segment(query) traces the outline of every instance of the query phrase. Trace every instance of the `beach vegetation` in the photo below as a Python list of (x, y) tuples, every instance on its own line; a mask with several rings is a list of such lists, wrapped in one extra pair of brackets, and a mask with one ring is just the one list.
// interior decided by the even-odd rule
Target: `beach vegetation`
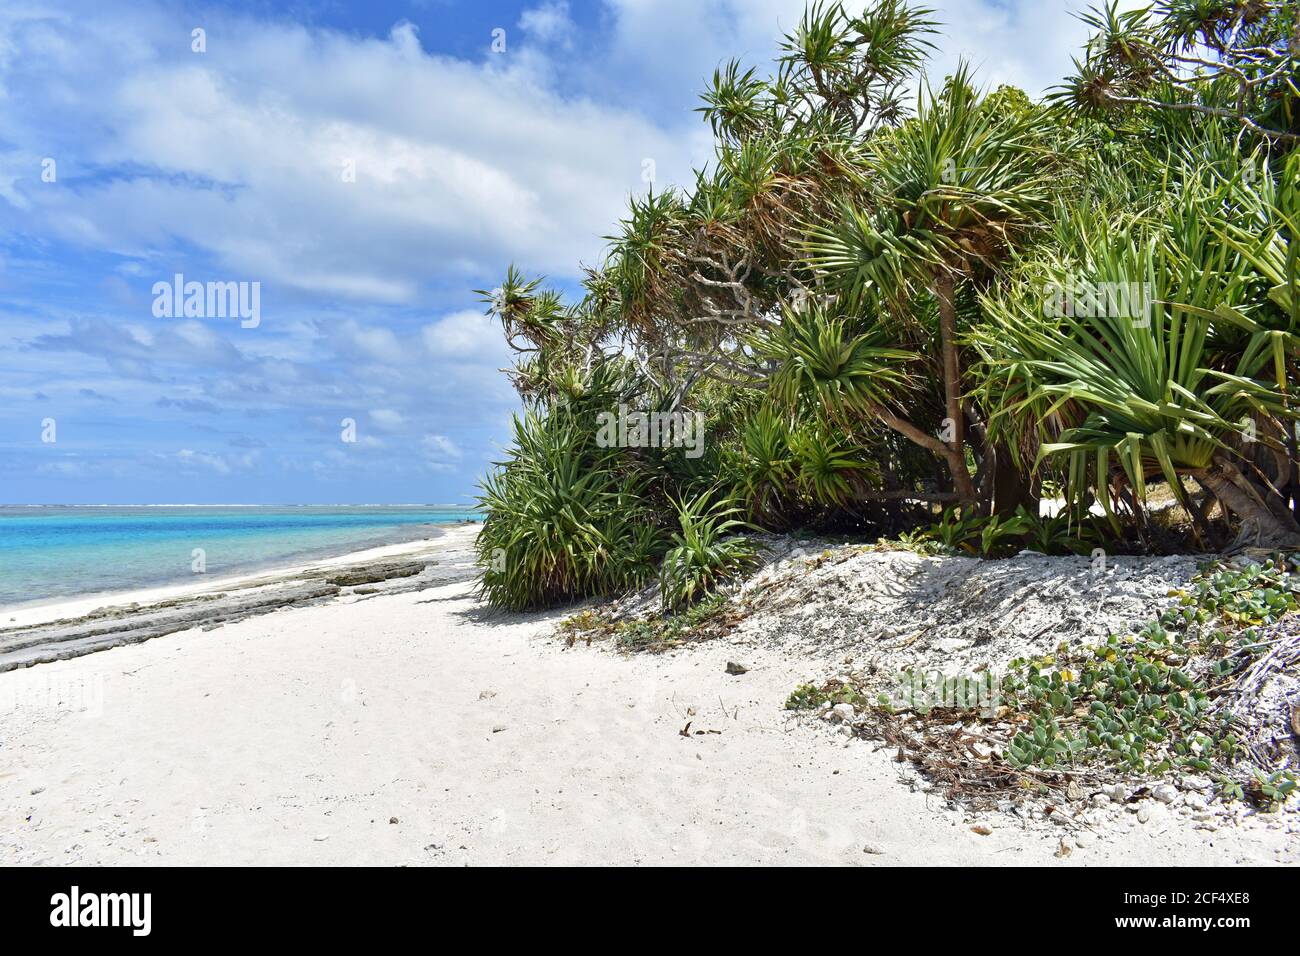
[(1012, 660), (1002, 672), (985, 678), (996, 693), (975, 706), (897, 707), (883, 694), (872, 700), (868, 688), (854, 679), (799, 685), (786, 703), (789, 709), (817, 709), (829, 703), (850, 702), (859, 714), (854, 723), (857, 733), (899, 747), (900, 756), (947, 785), (952, 796), (983, 799), (1032, 794), (1077, 798), (1120, 776), (1149, 781), (1173, 774), (1193, 774), (1215, 781), (1223, 799), (1247, 799), (1266, 811), (1282, 804), (1298, 785), (1294, 769), (1265, 742), (1248, 717), (1262, 682), (1282, 671), (1297, 645), (1292, 631), (1277, 634), (1269, 629), (1300, 608), (1300, 558), (1276, 553), (1259, 563), (1209, 563), (1175, 597), (1175, 604), (1132, 633), (1113, 635), (1098, 644), (1063, 643), (1050, 653)]
[(570, 647), (582, 640), (588, 645), (594, 640), (612, 640), (619, 649), (628, 651), (659, 652), (714, 635), (734, 622), (734, 612), (724, 594), (714, 593), (698, 600), (678, 613), (666, 614), (633, 615), (615, 619), (602, 609), (588, 609), (567, 618), (557, 627), (557, 632)]
[(663, 556), (660, 573), (660, 595), (664, 610), (678, 610), (715, 591), (719, 584), (726, 582), (754, 565), (757, 559), (757, 547), (738, 532), (747, 525), (736, 516), (740, 510), (728, 499), (716, 497), (713, 492), (705, 492), (692, 498), (675, 501), (678, 526), (671, 534), (672, 547)]
[[(574, 302), (512, 266), (500, 288), (482, 294), (517, 357), (509, 374), (524, 403), (512, 447), (484, 484), (483, 593), (503, 608), (538, 607), (660, 582), (667, 608), (687, 607), (745, 569), (743, 532), (811, 528), (866, 536), (902, 533), (933, 548), (998, 558), (1028, 547), (1051, 553), (1219, 549), (1300, 543), (1296, 392), (1300, 310), (1294, 237), (1300, 218), (1300, 119), (1294, 3), (1167, 4), (1123, 13), (1110, 3), (1085, 15), (1093, 34), (1057, 90), (1037, 102), (1011, 86), (987, 90), (964, 63), (942, 79), (924, 73), (940, 24), (931, 10), (902, 0), (858, 4), (813, 2), (786, 38), (772, 72), (730, 61), (713, 74), (698, 109), (715, 137), (714, 157), (687, 186), (634, 195)], [(629, 412), (693, 423), (690, 445), (596, 441), (600, 416)], [(1159, 486), (1185, 521), (1152, 514), (1151, 491)]]

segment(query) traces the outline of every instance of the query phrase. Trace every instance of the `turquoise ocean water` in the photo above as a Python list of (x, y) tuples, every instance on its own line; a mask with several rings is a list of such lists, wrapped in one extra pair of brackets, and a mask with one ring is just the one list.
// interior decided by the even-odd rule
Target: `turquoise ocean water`
[[(449, 506), (0, 506), (0, 607), (91, 593), (179, 583), (285, 565), (371, 547), (437, 536), (437, 527), (479, 517), (472, 509)], [(205, 551), (206, 576), (192, 571), (194, 548)]]

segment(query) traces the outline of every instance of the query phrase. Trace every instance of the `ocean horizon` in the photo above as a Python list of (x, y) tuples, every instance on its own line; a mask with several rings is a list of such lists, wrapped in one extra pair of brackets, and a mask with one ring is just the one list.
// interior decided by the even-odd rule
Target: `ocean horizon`
[(202, 578), (252, 572), (435, 536), (439, 527), (481, 518), (474, 506), (413, 504), (277, 505), (237, 504), (70, 504), (0, 505), (0, 607), (7, 608), (82, 595), (195, 582)]

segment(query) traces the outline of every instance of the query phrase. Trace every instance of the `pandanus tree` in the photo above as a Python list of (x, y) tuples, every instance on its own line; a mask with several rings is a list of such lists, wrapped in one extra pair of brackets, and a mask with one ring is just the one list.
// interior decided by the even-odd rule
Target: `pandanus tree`
[[(1122, 12), (1114, 2), (1083, 17), (1095, 30), (1075, 71), (1053, 98), (1070, 124), (1087, 128), (1098, 120), (1106, 129), (1076, 203), (1063, 203), (1054, 215), (1054, 236), (1022, 264), (1019, 279), (992, 290), (981, 303), (988, 319), (973, 336), (986, 361), (977, 371), (981, 402), (996, 411), (993, 431), (1027, 438), (1041, 467), (1067, 461), (1067, 497), (1081, 507), (1095, 494), (1104, 507), (1125, 501), (1139, 525), (1146, 481), (1162, 477), (1188, 509), (1202, 538), (1209, 538), (1203, 510), (1213, 500), (1241, 519), (1240, 541), (1295, 542), (1300, 504), (1295, 433), (1296, 321), (1296, 165), (1287, 155), (1297, 141), (1296, 59), (1300, 46), (1297, 4), (1254, 0), (1170, 0), (1147, 8)], [(1138, 324), (1128, 312), (1097, 307), (1098, 290), (1141, 286), (1149, 306)], [(1044, 312), (1046, 288), (1077, 290), (1092, 300)], [(1184, 483), (1191, 478), (1206, 494), (1198, 502)]]
[(1060, 100), (1092, 115), (1108, 116), (1166, 114), (1177, 119), (1190, 116), (1221, 121), (1249, 136), (1291, 149), (1300, 141), (1300, 6), (1292, 0), (1167, 0), (1137, 9), (1121, 10), (1116, 0), (1081, 17), (1094, 31), (1081, 60), (1075, 59), (1075, 74), (1068, 78), (1059, 94)]
[[(575, 304), (512, 268), (501, 288), (482, 294), (518, 357), (511, 374), (526, 406), (507, 457), (483, 486), (489, 517), (480, 540), (488, 596), (509, 607), (535, 606), (642, 584), (672, 544), (678, 554), (660, 580), (685, 602), (735, 568), (731, 524), (741, 516), (766, 528), (932, 519), (929, 503), (957, 503), (963, 511), (1012, 513), (1049, 479), (1060, 484), (1071, 516), (1104, 510), (1116, 531), (1149, 540), (1144, 503), (1150, 482), (1167, 482), (1206, 547), (1227, 544), (1219, 514), (1231, 516), (1240, 542), (1300, 542), (1296, 379), (1300, 353), (1300, 295), (1294, 239), (1300, 218), (1296, 61), (1300, 48), (1299, 4), (1277, 0), (1164, 0), (1132, 12), (1111, 4), (1084, 15), (1095, 31), (1073, 75), (1048, 103), (1033, 103), (1013, 88), (979, 93), (966, 66), (909, 100), (936, 27), (929, 10), (898, 0), (874, 0), (855, 15), (844, 3), (814, 2), (785, 41), (773, 76), (729, 62), (717, 70), (699, 108), (716, 136), (715, 159), (687, 185), (634, 196)], [(598, 439), (597, 416), (621, 407), (705, 415), (709, 449), (698, 460), (647, 447), (612, 447)]]
[[(1192, 516), (1203, 540), (1209, 537), (1204, 508), (1185, 484), (1190, 478), (1241, 521), (1241, 543), (1295, 544), (1300, 534), (1285, 494), (1293, 473), (1295, 407), (1289, 395), (1297, 350), (1295, 315), (1279, 308), (1295, 278), (1275, 283), (1256, 264), (1285, 262), (1283, 212), (1298, 164), (1291, 159), (1279, 189), (1261, 189), (1212, 130), (1207, 138), (1195, 133), (1178, 153), (1138, 165), (1126, 208), (1107, 207), (1103, 195), (1073, 207), (1058, 240), (1023, 263), (1016, 280), (989, 291), (983, 301), (986, 320), (972, 335), (985, 363), (978, 371), (984, 400), (1004, 426), (1036, 432), (1041, 460), (1066, 462), (1066, 497), (1080, 512), (1097, 499), (1108, 513), (1121, 501), (1140, 523), (1147, 481), (1163, 479)], [(1242, 218), (1267, 241), (1248, 239)], [(1144, 184), (1146, 199), (1134, 203)]]
[[(733, 62), (718, 70), (701, 109), (719, 138), (717, 163), (688, 196), (667, 193), (633, 201), (604, 269), (616, 281), (624, 327), (651, 374), (682, 382), (681, 395), (702, 377), (763, 391), (813, 366), (798, 348), (800, 333), (815, 329), (824, 363), (819, 375), (860, 379), (867, 366), (856, 366), (863, 335), (893, 347), (889, 360), (914, 385), (910, 399), (862, 404), (849, 419), (842, 408), (786, 401), (790, 416), (811, 415), (845, 433), (870, 424), (891, 430), (944, 462), (952, 491), (929, 497), (991, 503), (997, 488), (995, 466), (1012, 475), (1020, 504), (1026, 484), (1012, 457), (978, 445), (975, 476), (968, 465), (966, 430), (982, 427), (980, 412), (964, 400), (958, 296), (992, 276), (1007, 253), (1035, 228), (1047, 204), (1053, 171), (1044, 113), (1008, 91), (985, 99), (976, 92), (964, 67), (937, 94), (925, 90), (917, 117), (906, 118), (897, 89), (921, 64), (934, 26), (927, 10), (891, 0), (851, 17), (842, 4), (814, 4), (784, 44), (779, 73), (765, 81)], [(939, 422), (927, 420), (935, 404), (923, 384), (939, 382)], [(924, 495), (923, 489), (902, 487), (898, 494)]]
[[(676, 263), (664, 263), (677, 280), (666, 284), (671, 296), (644, 304), (670, 314), (677, 307), (672, 323), (694, 345), (708, 344), (708, 352), (688, 349), (680, 357), (691, 364), (708, 366), (711, 352), (720, 350), (732, 359), (731, 372), (739, 365), (755, 371), (737, 347), (740, 336), (780, 322), (781, 303), (806, 286), (809, 276), (796, 251), (809, 222), (829, 217), (845, 195), (863, 190), (868, 176), (862, 142), (901, 119), (898, 89), (922, 64), (936, 26), (928, 9), (896, 0), (881, 0), (854, 17), (842, 3), (812, 3), (797, 28), (783, 39), (777, 74), (763, 80), (733, 61), (716, 72), (699, 108), (717, 135), (717, 155), (711, 171), (699, 175), (678, 240)], [(640, 261), (632, 255), (634, 228), (615, 241), (609, 261), (621, 270), (631, 257), (639, 275)], [(629, 295), (625, 306), (638, 309), (645, 300)]]
[(541, 288), (542, 278), (527, 278), (512, 265), (501, 285), (494, 290), (475, 290), (487, 307), (487, 314), (500, 322), (508, 344), (517, 356), (515, 367), (506, 371), (522, 398), (534, 401), (561, 388), (577, 369), (590, 368), (589, 336), (583, 335), (577, 312), (566, 306), (557, 291)]
[[(716, 162), (698, 175), (691, 193), (666, 192), (633, 200), (602, 271), (615, 287), (619, 330), (645, 373), (680, 398), (705, 379), (742, 392), (764, 393), (786, 372), (780, 347), (798, 341), (797, 321), (826, 322), (826, 314), (805, 311), (823, 292), (800, 252), (809, 224), (833, 217), (846, 198), (869, 189), (865, 142), (891, 128), (902, 116), (897, 89), (922, 61), (934, 26), (926, 9), (888, 0), (852, 17), (842, 4), (814, 4), (784, 43), (778, 74), (764, 80), (733, 62), (718, 70), (700, 108), (718, 137)], [(872, 489), (860, 439), (861, 411), (854, 420), (805, 401), (785, 404), (785, 426), (795, 437), (795, 447), (808, 453), (795, 468), (794, 485), (825, 501), (842, 500), (851, 490), (864, 495)], [(776, 499), (768, 482), (756, 480), (755, 513), (767, 510)], [(896, 343), (890, 362), (905, 363), (911, 354)], [(832, 436), (835, 442), (823, 447), (816, 442)], [(840, 322), (841, 333), (856, 323)]]
[[(975, 504), (979, 494), (966, 457), (967, 422), (983, 427), (978, 411), (965, 398), (957, 296), (962, 285), (986, 279), (1040, 224), (1051, 203), (1053, 167), (1048, 125), (1041, 111), (1005, 109), (979, 96), (964, 65), (938, 93), (924, 89), (917, 116), (867, 144), (875, 188), (864, 205), (846, 201), (838, 221), (811, 228), (806, 262), (851, 308), (892, 313), (907, 321), (924, 323), (928, 311), (921, 307), (927, 297), (935, 303), (936, 327), (932, 331), (940, 360), (939, 377), (946, 412), (942, 439), (924, 432), (902, 417), (881, 417), (882, 421), (943, 458), (960, 502)], [(979, 457), (993, 465), (993, 450), (985, 447)]]

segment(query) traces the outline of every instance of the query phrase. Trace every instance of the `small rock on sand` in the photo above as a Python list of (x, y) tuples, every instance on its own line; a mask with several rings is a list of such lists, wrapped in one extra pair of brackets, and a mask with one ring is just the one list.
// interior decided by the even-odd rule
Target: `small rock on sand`
[(732, 661), (729, 661), (726, 665), (725, 670), (727, 674), (736, 675), (741, 675), (748, 672), (748, 667), (740, 663)]

